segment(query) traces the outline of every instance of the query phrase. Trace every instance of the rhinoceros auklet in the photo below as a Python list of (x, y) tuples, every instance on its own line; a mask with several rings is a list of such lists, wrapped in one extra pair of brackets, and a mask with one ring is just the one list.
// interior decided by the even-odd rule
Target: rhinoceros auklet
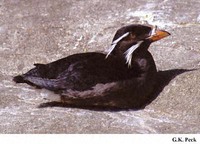
[(153, 91), (157, 72), (154, 60), (148, 49), (151, 43), (161, 39), (170, 35), (167, 31), (159, 30), (156, 26), (133, 24), (121, 28), (117, 31), (114, 37), (110, 48), (107, 54), (96, 52), (81, 53), (72, 55), (47, 64), (34, 64), (36, 68), (30, 69), (27, 73), (17, 76), (13, 80), (17, 83), (26, 83), (40, 88), (44, 88), (55, 92), (56, 93), (60, 94), (60, 101), (70, 105), (79, 106), (83, 106), (127, 108), (136, 108), (141, 106), (148, 98), (151, 92)]

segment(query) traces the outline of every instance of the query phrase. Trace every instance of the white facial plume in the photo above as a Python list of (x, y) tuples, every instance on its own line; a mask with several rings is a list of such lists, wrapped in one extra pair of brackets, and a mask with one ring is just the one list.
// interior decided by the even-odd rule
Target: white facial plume
[(128, 32), (124, 34), (120, 37), (112, 42), (111, 47), (110, 47), (106, 56), (106, 59), (108, 57), (115, 48), (119, 41), (120, 41), (124, 38), (129, 35), (129, 32)]
[(128, 65), (129, 68), (131, 66), (132, 56), (133, 52), (140, 46), (143, 41), (140, 41), (138, 42), (134, 45), (129, 48), (124, 54), (125, 54), (126, 62)]
[(154, 26), (152, 30), (151, 31), (150, 36), (152, 36), (156, 34), (157, 26)]

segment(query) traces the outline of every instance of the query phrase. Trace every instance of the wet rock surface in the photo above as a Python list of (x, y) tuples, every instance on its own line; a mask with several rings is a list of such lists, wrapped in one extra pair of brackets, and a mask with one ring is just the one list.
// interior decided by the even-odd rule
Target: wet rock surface
[[(100, 0), (85, 1), (59, 0), (55, 1), (51, 0), (1, 0), (0, 5), (0, 88), (1, 93), (0, 98), (0, 133), (200, 133), (200, 83), (200, 14), (199, 12), (200, 2), (195, 0), (176, 0), (178, 1), (167, 0), (141, 1), (123, 0), (98, 1)], [(13, 76), (23, 73), (32, 68), (34, 63), (47, 63), (75, 53), (94, 51), (105, 51), (109, 46), (116, 30), (122, 26), (134, 23), (145, 23), (145, 21), (151, 24), (155, 24), (173, 34), (167, 38), (152, 44), (150, 50), (155, 60), (159, 74), (160, 83), (158, 86), (157, 97), (148, 105), (143, 109), (135, 111), (134, 110), (120, 111), (97, 111), (85, 109), (57, 107), (37, 108), (42, 103), (49, 102), (51, 97), (58, 97), (58, 95), (43, 89), (37, 89), (25, 84), (15, 84), (12, 80)]]

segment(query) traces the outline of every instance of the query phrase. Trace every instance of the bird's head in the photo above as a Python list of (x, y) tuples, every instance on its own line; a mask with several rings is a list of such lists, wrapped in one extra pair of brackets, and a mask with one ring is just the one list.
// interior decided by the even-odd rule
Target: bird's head
[(156, 27), (158, 26), (144, 25), (133, 25), (135, 24), (127, 26), (126, 26), (119, 29), (116, 33), (114, 37), (110, 48), (107, 53), (106, 58), (110, 55), (115, 55), (124, 56), (126, 59), (126, 61), (129, 66), (131, 65), (132, 55), (136, 49), (141, 48), (141, 46), (144, 50), (148, 50), (148, 48), (151, 43), (159, 40), (170, 35), (171, 34), (163, 30), (160, 30)]

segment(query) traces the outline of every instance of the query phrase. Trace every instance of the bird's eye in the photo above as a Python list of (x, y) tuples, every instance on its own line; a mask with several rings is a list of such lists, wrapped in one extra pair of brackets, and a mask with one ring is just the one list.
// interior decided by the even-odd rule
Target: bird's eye
[(130, 34), (130, 38), (133, 39), (136, 37), (135, 34), (131, 33)]

